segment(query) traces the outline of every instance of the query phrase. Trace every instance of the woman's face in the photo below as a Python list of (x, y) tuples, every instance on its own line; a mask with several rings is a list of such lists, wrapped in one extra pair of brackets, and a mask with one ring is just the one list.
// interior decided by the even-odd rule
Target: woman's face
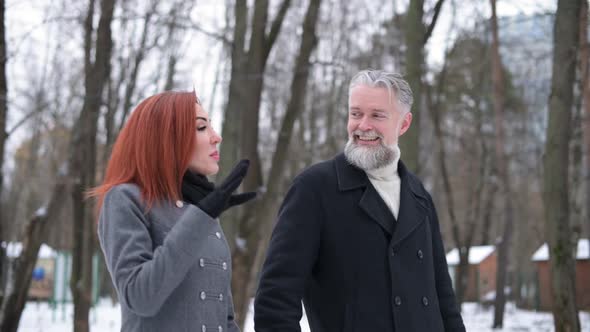
[(218, 162), (219, 160), (219, 154), (217, 146), (222, 140), (221, 136), (217, 134), (211, 125), (208, 114), (202, 109), (201, 105), (196, 104), (196, 132), (195, 130), (196, 140), (195, 148), (189, 166), (191, 170), (202, 175), (208, 176), (216, 174), (219, 170)]

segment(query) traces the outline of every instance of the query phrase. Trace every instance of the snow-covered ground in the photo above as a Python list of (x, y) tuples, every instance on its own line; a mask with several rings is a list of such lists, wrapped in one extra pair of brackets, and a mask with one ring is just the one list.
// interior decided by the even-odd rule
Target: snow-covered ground
[[(537, 312), (517, 309), (513, 304), (508, 304), (504, 318), (505, 328), (501, 330), (492, 330), (493, 308), (485, 308), (473, 303), (465, 303), (463, 307), (463, 317), (468, 331), (481, 332), (498, 332), (502, 331), (519, 332), (529, 331), (534, 332), (554, 331), (551, 313)], [(26, 306), (18, 332), (67, 332), (72, 331), (72, 305), (67, 305), (64, 309), (60, 306), (55, 310), (45, 303), (28, 302)], [(91, 311), (91, 332), (120, 332), (119, 306), (113, 306), (109, 300), (103, 300)], [(590, 332), (590, 312), (581, 312), (580, 316), (582, 331)], [(251, 314), (244, 332), (253, 332), (253, 327)], [(309, 332), (307, 321), (302, 321), (303, 332)]]

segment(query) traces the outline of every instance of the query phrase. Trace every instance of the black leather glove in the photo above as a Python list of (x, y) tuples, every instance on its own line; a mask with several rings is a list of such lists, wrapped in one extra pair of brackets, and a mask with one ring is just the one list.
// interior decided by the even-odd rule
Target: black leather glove
[(207, 180), (204, 176), (187, 171), (183, 178), (182, 189), (183, 198), (190, 203), (196, 205), (213, 218), (217, 218), (221, 213), (230, 208), (237, 205), (243, 204), (253, 199), (257, 196), (256, 192), (250, 192), (239, 194), (232, 194), (239, 186), (247, 173), (249, 166), (249, 160), (241, 160), (234, 168), (225, 180), (217, 187), (212, 183)]

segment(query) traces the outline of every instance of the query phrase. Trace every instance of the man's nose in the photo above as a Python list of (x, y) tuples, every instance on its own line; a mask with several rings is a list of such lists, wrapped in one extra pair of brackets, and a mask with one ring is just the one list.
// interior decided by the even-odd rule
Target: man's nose
[(358, 129), (364, 131), (368, 131), (373, 129), (369, 119), (367, 117), (363, 117), (365, 118), (362, 118), (358, 126)]

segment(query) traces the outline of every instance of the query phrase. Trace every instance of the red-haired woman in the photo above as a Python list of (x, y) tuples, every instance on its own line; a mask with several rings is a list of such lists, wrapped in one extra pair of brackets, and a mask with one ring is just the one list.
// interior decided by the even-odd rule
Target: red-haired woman
[(98, 235), (110, 274), (119, 296), (122, 314), (122, 331), (217, 331), (239, 331), (235, 321), (230, 287), (231, 275), (231, 260), (229, 248), (218, 221), (219, 215), (226, 209), (254, 198), (255, 193), (233, 194), (246, 174), (249, 164), (246, 160), (241, 161), (217, 188), (205, 177), (217, 173), (219, 156), (217, 146), (222, 139), (213, 129), (207, 114), (201, 106), (194, 92), (166, 92), (150, 97), (140, 103), (132, 114), (115, 143), (102, 185), (92, 190), (89, 195), (97, 197), (99, 210)]

